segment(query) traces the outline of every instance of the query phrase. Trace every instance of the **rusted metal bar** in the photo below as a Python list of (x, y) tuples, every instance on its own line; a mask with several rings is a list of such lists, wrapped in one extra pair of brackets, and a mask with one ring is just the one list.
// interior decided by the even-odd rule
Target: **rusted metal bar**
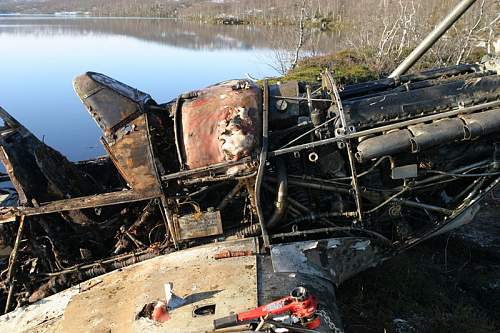
[(393, 201), (397, 202), (405, 206), (424, 209), (437, 212), (449, 216), (453, 214), (453, 211), (448, 209), (436, 206), (408, 200), (396, 198)]
[[(308, 181), (296, 179), (289, 179), (288, 181), (289, 185), (302, 187), (320, 191), (328, 191), (337, 193), (350, 194), (351, 192), (349, 189), (343, 188), (336, 186), (327, 185), (317, 182)], [(273, 182), (277, 181), (273, 179), (269, 179), (269, 181)]]
[(334, 101), (332, 99), (320, 98), (314, 98), (291, 96), (276, 96), (272, 95), (274, 96), (269, 96), (274, 99), (284, 100), (288, 100), (307, 101), (312, 101), (326, 102), (330, 102)]
[(17, 258), (19, 250), (19, 247), (23, 233), (25, 224), (25, 215), (19, 217), (19, 225), (14, 246), (11, 253), (9, 260), (9, 267), (7, 275), (7, 280), (10, 285), (4, 313), (6, 313), (9, 311), (13, 296), (15, 288), (15, 280), (14, 276), (16, 272), (17, 266)]
[(162, 181), (166, 181), (174, 179), (181, 178), (216, 170), (234, 166), (241, 165), (246, 163), (250, 163), (253, 159), (250, 157), (246, 157), (236, 161), (232, 161), (215, 164), (209, 166), (183, 171), (162, 176), (161, 179)]
[(182, 102), (183, 101), (182, 96), (179, 96), (176, 101), (175, 105), (173, 118), (174, 126), (174, 137), (177, 155), (178, 157), (180, 169), (183, 170), (185, 169), (184, 159), (181, 151), (180, 142), (180, 136), (179, 123), (178, 125), (179, 119), (179, 115), (181, 110)]
[(222, 250), (224, 251), (219, 252), (214, 255), (214, 259), (218, 260), (223, 259), (235, 257), (250, 256), (257, 254), (255, 252), (251, 250), (240, 251)]
[(12, 222), (16, 216), (27, 216), (40, 215), (58, 212), (83, 209), (120, 204), (148, 200), (156, 198), (157, 194), (140, 193), (132, 191), (121, 191), (102, 194), (55, 201), (43, 204), (38, 207), (5, 207), (0, 209), (0, 223)]
[[(357, 215), (358, 222), (362, 223), (363, 219), (362, 202), (359, 186), (355, 162), (355, 158), (352, 149), (352, 145), (350, 139), (345, 139), (345, 147), (347, 151), (351, 173), (351, 181), (352, 187), (354, 191), (354, 197), (356, 205), (358, 216)], [(330, 71), (327, 70), (326, 73), (327, 80), (329, 81), (338, 111), (344, 133), (342, 134), (347, 134), (352, 133), (354, 128), (350, 128), (353, 126), (348, 126), (347, 121), (347, 116), (344, 110), (337, 86)]]
[(165, 196), (161, 196), (161, 204), (162, 206), (161, 213), (164, 220), (167, 224), (166, 226), (168, 229), (170, 236), (175, 247), (176, 248), (178, 247), (178, 243), (177, 238), (175, 231), (173, 218), (172, 213), (169, 207), (167, 198)]
[(268, 131), (269, 109), (269, 89), (268, 82), (269, 81), (265, 80), (263, 90), (263, 100), (262, 133), (262, 144), (261, 151), (259, 161), (259, 166), (255, 182), (255, 204), (258, 218), (264, 243), (264, 247), (267, 249), (270, 245), (269, 237), (260, 200), (261, 198), (261, 187), (263, 179), (265, 168), (265, 164), (267, 160), (268, 147), (269, 143)]

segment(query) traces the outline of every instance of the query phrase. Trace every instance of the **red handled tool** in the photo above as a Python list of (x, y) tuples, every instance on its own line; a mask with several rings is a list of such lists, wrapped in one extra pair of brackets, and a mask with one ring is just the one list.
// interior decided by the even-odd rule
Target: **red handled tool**
[(218, 319), (214, 320), (214, 328), (218, 329), (236, 326), (262, 318), (278, 320), (277, 316), (288, 315), (293, 324), (299, 324), (303, 327), (314, 329), (320, 326), (320, 317), (316, 314), (317, 308), (317, 301), (315, 296), (309, 293), (307, 289), (303, 287), (298, 287), (293, 289), (289, 296), (245, 312), (242, 312)]

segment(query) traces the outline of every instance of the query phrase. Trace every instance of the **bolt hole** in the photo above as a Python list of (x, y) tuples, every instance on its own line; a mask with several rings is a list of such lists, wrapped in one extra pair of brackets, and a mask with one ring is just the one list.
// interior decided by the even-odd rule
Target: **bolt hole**
[(200, 306), (195, 308), (193, 311), (193, 317), (202, 316), (214, 315), (215, 313), (216, 305), (214, 304), (210, 304), (208, 305)]
[(317, 161), (319, 157), (317, 153), (313, 152), (309, 154), (309, 158), (310, 162), (314, 163), (317, 162)]

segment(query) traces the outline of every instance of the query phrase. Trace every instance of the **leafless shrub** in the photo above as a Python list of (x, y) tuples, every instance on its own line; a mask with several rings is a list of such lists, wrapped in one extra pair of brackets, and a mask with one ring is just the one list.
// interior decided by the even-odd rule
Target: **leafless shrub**
[(305, 21), (310, 17), (311, 1), (301, 0), (303, 1), (296, 1), (295, 6), (300, 13), (297, 26), (298, 26), (296, 41), (296, 44), (294, 48), (290, 47), (290, 42), (294, 43), (294, 40), (282, 41), (278, 41), (274, 48), (274, 60), (268, 65), (272, 68), (282, 75), (283, 75), (291, 69), (296, 67), (302, 55), (302, 49), (306, 41), (309, 37), (310, 33), (306, 32), (305, 25)]
[[(365, 56), (367, 63), (382, 72), (387, 72), (394, 68), (413, 49), (456, 4), (456, 1), (443, 1), (437, 4), (433, 1), (403, 0), (392, 1), (388, 0), (382, 0), (372, 9), (370, 17), (360, 18), (356, 24), (357, 32), (349, 34), (346, 38), (348, 47)], [(471, 10), (440, 40), (422, 60), (416, 68), (451, 65), (473, 60), (472, 56), (475, 49), (482, 47), (484, 53), (491, 43), (499, 20), (498, 10), (499, 6), (499, 0), (482, 0), (473, 6)]]

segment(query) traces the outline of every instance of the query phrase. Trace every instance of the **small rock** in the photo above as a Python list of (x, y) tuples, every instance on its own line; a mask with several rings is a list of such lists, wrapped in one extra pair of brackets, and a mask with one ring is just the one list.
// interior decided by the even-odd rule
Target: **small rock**
[(393, 320), (392, 326), (392, 330), (391, 331), (395, 333), (412, 333), (416, 332), (416, 330), (408, 321), (398, 318)]

